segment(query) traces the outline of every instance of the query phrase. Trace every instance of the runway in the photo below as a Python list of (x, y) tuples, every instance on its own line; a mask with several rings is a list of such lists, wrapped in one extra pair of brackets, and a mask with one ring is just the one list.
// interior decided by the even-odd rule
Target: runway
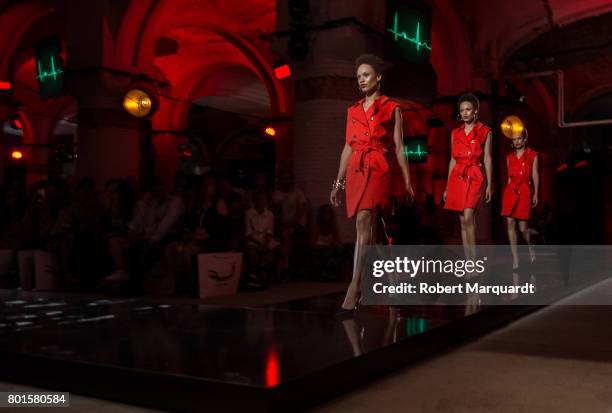
[(461, 306), (426, 306), (397, 308), (380, 306), (365, 306), (354, 313), (338, 311), (343, 294), (296, 300), (264, 307), (230, 308), (192, 304), (166, 304), (159, 300), (135, 299), (90, 299), (47, 293), (2, 291), (0, 318), (0, 361), (3, 366), (0, 379), (111, 400), (173, 411), (232, 411), (268, 412), (294, 410), (313, 405), (402, 366), (504, 324), (531, 311), (536, 307), (493, 307), (466, 318)]

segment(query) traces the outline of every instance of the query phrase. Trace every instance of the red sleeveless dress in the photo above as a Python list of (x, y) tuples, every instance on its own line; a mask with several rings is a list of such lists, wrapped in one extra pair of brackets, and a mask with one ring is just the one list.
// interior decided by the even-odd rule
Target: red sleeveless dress
[(491, 129), (480, 122), (477, 122), (469, 133), (465, 134), (463, 124), (453, 130), (452, 135), (451, 156), (457, 161), (449, 176), (447, 184), (447, 195), (445, 204), (445, 208), (450, 210), (461, 211), (467, 208), (476, 208), (482, 197), (486, 183), (486, 176), (483, 168), (484, 148), (487, 136)]
[(537, 153), (529, 148), (526, 148), (520, 158), (518, 158), (515, 151), (507, 156), (508, 166), (508, 176), (509, 180), (504, 190), (502, 200), (502, 208), (501, 215), (515, 218), (521, 220), (528, 220), (530, 216), (533, 196), (532, 176), (533, 166)]
[(379, 96), (366, 112), (363, 107), (364, 98), (348, 108), (346, 132), (346, 141), (353, 150), (348, 161), (346, 176), (346, 205), (348, 218), (352, 217), (357, 211), (365, 209), (373, 209), (385, 206), (392, 196), (406, 196), (403, 178), (395, 152), (393, 137), (395, 118), (394, 111), (400, 105), (385, 96)]

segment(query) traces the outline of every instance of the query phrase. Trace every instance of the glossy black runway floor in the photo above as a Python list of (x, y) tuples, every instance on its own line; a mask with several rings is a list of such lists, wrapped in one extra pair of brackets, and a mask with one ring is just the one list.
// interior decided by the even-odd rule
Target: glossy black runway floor
[(3, 366), (0, 379), (174, 411), (210, 411), (221, 412), (242, 411), (257, 412), (297, 410), (339, 393), (462, 339), (481, 333), (528, 310), (523, 307), (506, 308), (505, 316), (463, 317), (463, 307), (421, 307), (397, 309), (386, 307), (363, 307), (353, 314), (340, 311), (341, 293), (258, 308), (229, 308), (191, 304), (165, 304), (157, 300), (135, 299), (113, 299), (93, 300), (47, 293), (2, 291), (0, 295), (0, 362)]
[[(0, 380), (25, 384), (171, 411), (252, 412), (278, 412), (297, 411), (368, 382), (383, 374), (504, 325), (540, 307), (531, 305), (472, 306), (468, 297), (465, 305), (363, 306), (354, 312), (342, 312), (339, 307), (344, 294), (334, 294), (261, 307), (230, 308), (219, 306), (171, 302), (160, 299), (104, 299), (62, 294), (0, 290)], [(561, 273), (548, 262), (553, 256), (539, 255), (540, 269), (523, 277), (536, 278), (541, 303), (551, 303), (609, 277), (608, 255), (591, 247), (574, 260), (582, 266)], [(591, 300), (582, 304), (602, 304), (609, 301), (606, 295), (601, 303)], [(584, 263), (590, 264), (589, 271), (584, 271)]]

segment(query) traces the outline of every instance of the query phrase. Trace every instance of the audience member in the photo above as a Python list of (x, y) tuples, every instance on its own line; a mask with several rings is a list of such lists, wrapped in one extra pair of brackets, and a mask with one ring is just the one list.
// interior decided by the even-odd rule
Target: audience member
[(225, 230), (223, 223), (228, 217), (228, 209), (223, 199), (218, 197), (216, 193), (216, 181), (212, 175), (207, 175), (203, 180), (196, 191), (188, 207), (184, 223), (184, 233), (179, 240), (168, 245), (165, 249), (165, 254), (168, 270), (168, 274), (174, 281), (176, 291), (180, 294), (194, 294), (197, 289), (197, 280), (194, 268), (194, 262), (197, 254), (214, 251), (220, 251), (223, 247), (220, 241)]
[(304, 254), (299, 253), (308, 249), (307, 216), (307, 210), (308, 202), (303, 192), (294, 186), (292, 175), (287, 172), (282, 172), (279, 177), (278, 184), (278, 188), (273, 194), (274, 216), (275, 214), (279, 237), (282, 247), (282, 261), (281, 265), (282, 269), (283, 277), (287, 277), (289, 273), (289, 268), (291, 263), (293, 273), (296, 274), (305, 269), (306, 265)]
[(254, 195), (253, 199), (255, 206), (247, 211), (245, 215), (245, 235), (248, 282), (257, 282), (264, 286), (270, 281), (275, 280), (278, 276), (278, 266), (279, 244), (278, 240), (274, 238), (274, 215), (268, 208), (265, 192), (259, 192)]
[(350, 270), (352, 266), (352, 260), (350, 256), (350, 250), (344, 247), (341, 243), (339, 232), (336, 220), (335, 212), (329, 204), (325, 204), (320, 206), (317, 213), (315, 225), (312, 232), (310, 241), (311, 253), (310, 267), (311, 277), (316, 279), (329, 280), (341, 280), (346, 269)]
[(123, 236), (110, 237), (109, 246), (115, 269), (112, 275), (105, 278), (105, 282), (121, 282), (129, 280), (131, 275), (137, 275), (139, 279), (150, 264), (150, 259), (159, 255), (159, 247), (171, 241), (178, 231), (180, 221), (185, 211), (185, 188), (176, 185), (172, 195), (168, 195), (159, 179), (155, 178), (151, 182), (149, 190), (143, 194), (136, 206), (133, 218), (128, 227), (128, 232)]

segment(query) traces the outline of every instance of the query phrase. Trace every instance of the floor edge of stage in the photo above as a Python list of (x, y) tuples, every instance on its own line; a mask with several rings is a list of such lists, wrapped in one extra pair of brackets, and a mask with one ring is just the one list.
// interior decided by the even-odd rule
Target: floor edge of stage
[(176, 411), (198, 411), (205, 405), (215, 411), (232, 412), (247, 409), (251, 412), (277, 412), (310, 406), (331, 398), (407, 365), (496, 329), (539, 308), (539, 306), (500, 306), (485, 309), (477, 313), (353, 358), (273, 387), (254, 387), (185, 376), (180, 376), (79, 362), (73, 362), (30, 355), (1, 352), (0, 360), (3, 364), (2, 380), (20, 383), (92, 397), (158, 409), (166, 409)]

